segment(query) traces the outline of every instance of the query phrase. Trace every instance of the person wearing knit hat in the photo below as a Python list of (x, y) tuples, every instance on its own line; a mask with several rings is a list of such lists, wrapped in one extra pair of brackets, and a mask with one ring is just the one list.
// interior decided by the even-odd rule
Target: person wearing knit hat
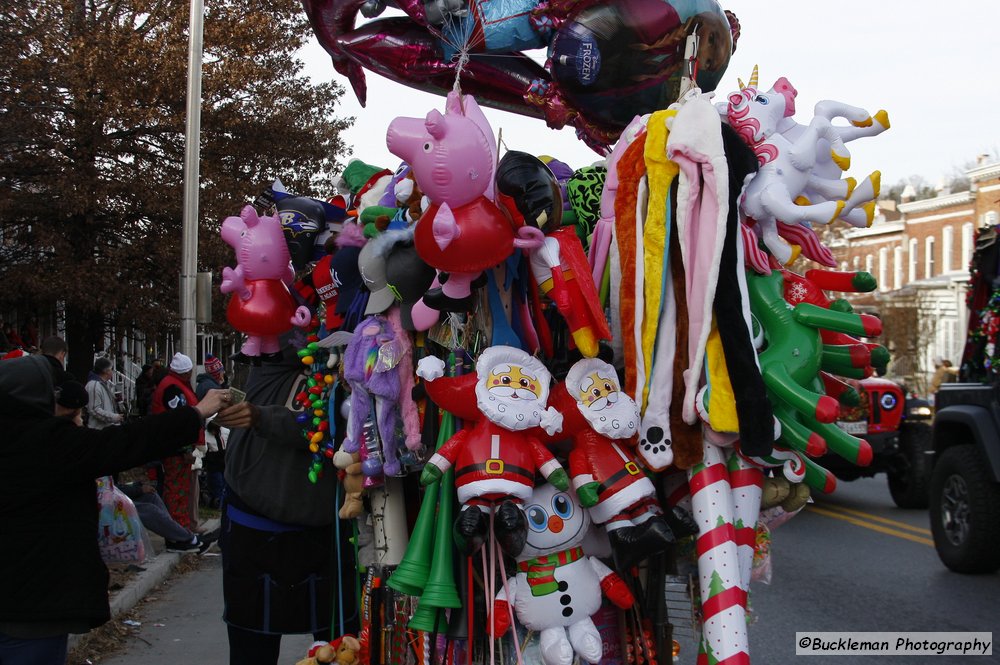
[(86, 407), (88, 403), (88, 396), (84, 386), (75, 381), (66, 381), (58, 390), (56, 404), (60, 406), (71, 409), (78, 409)]
[(224, 380), (224, 366), (221, 360), (212, 354), (207, 354), (205, 358), (204, 365), (205, 371), (221, 386)]
[[(191, 468), (193, 456), (190, 452), (165, 458), (161, 461), (164, 469), (163, 500), (173, 519), (184, 528), (195, 532), (198, 523), (197, 490), (197, 478)], [(199, 401), (191, 386), (191, 376), (194, 364), (189, 356), (178, 352), (172, 358), (169, 364), (169, 372), (157, 385), (154, 391), (151, 404), (151, 414), (167, 413), (186, 406), (195, 406)], [(204, 427), (199, 434), (197, 445), (202, 448), (205, 444)]]
[(71, 380), (65, 382), (57, 388), (55, 415), (66, 418), (72, 421), (78, 426), (83, 426), (82, 416), (83, 410), (87, 405), (89, 400), (88, 394), (84, 386), (77, 382)]
[(228, 381), (222, 360), (212, 354), (208, 354), (205, 358), (204, 363), (204, 372), (197, 374), (195, 381), (195, 394), (199, 399), (210, 389), (224, 388), (228, 387)]
[(187, 374), (193, 370), (193, 363), (190, 357), (177, 351), (170, 362), (169, 368), (171, 371), (179, 375)]

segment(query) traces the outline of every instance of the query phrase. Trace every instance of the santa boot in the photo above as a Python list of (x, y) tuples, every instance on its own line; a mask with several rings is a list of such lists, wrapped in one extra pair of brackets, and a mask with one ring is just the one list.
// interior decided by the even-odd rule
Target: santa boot
[(489, 518), (480, 507), (473, 505), (466, 505), (462, 509), (453, 526), (453, 534), (456, 546), (468, 556), (480, 548), (485, 541), (487, 535)]
[(500, 504), (496, 511), (494, 529), (498, 542), (505, 553), (512, 557), (518, 556), (525, 547), (527, 534), (527, 521), (521, 508), (514, 501), (507, 500)]

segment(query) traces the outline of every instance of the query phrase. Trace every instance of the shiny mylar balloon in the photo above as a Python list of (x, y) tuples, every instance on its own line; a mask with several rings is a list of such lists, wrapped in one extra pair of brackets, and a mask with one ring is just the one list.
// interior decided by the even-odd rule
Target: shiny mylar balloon
[[(686, 64), (684, 54), (687, 37), (694, 32), (698, 38), (694, 80), (704, 91), (714, 90), (726, 68), (739, 27), (735, 17), (723, 11), (716, 0), (558, 0), (536, 3), (531, 0), (470, 0), (467, 6), (455, 0), (395, 0), (405, 17), (380, 18), (356, 28), (357, 12), (373, 16), (384, 6), (372, 0), (302, 0), (321, 45), (331, 54), (335, 69), (349, 79), (362, 106), (367, 99), (363, 67), (411, 87), (443, 95), (452, 89), (458, 76), (463, 93), (473, 95), (483, 104), (546, 120), (550, 127), (576, 126), (578, 135), (597, 151), (604, 152), (633, 117), (661, 109), (676, 100)], [(521, 50), (548, 47), (548, 58), (544, 67), (525, 55)]]

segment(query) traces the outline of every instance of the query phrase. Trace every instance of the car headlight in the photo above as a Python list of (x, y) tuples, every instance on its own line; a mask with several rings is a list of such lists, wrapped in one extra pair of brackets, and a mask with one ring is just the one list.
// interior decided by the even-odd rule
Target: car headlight
[(919, 406), (911, 407), (908, 411), (908, 416), (912, 418), (928, 418), (932, 416), (932, 411), (931, 406), (923, 405)]

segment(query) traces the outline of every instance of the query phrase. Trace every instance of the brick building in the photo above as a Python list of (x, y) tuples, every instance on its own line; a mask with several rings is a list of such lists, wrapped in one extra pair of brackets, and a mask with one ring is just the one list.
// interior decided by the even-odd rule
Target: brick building
[(967, 323), (965, 300), (969, 260), (972, 256), (976, 228), (1000, 224), (1000, 162), (982, 162), (964, 173), (970, 182), (969, 190), (955, 193), (943, 191), (933, 198), (900, 203), (881, 202), (875, 221), (870, 228), (850, 230), (830, 246), (842, 270), (865, 270), (876, 277), (880, 288), (874, 293), (850, 298), (858, 309), (878, 312), (885, 322), (886, 332), (881, 341), (893, 352), (892, 374), (912, 379), (920, 389), (933, 369), (935, 357), (946, 358), (957, 364), (961, 358)]

